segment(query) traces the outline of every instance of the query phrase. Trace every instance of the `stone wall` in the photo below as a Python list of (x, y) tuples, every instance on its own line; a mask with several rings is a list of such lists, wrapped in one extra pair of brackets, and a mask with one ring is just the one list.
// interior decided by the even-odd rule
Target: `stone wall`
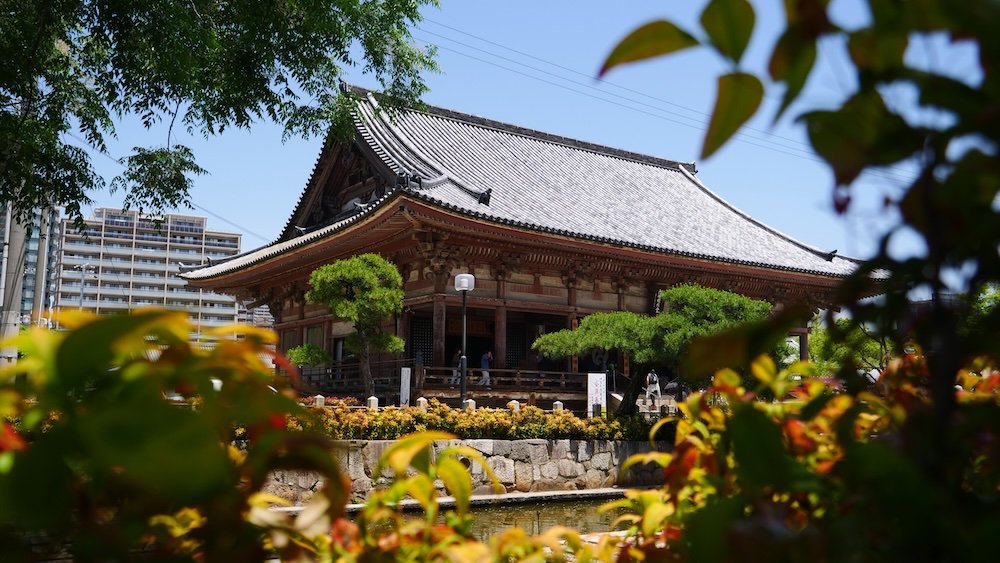
[[(662, 474), (657, 466), (637, 464), (620, 476), (618, 468), (631, 455), (651, 450), (649, 442), (630, 442), (599, 440), (498, 440), (482, 439), (434, 443), (434, 454), (451, 445), (462, 444), (480, 451), (507, 492), (595, 489), (614, 486), (646, 486), (662, 484)], [(378, 459), (392, 441), (365, 441), (353, 440), (339, 442), (335, 454), (342, 469), (351, 477), (354, 497), (358, 500), (365, 498), (372, 490), (386, 486), (393, 476), (388, 469), (376, 475)], [(322, 484), (317, 474), (298, 471), (275, 471), (265, 490), (297, 503), (305, 503)], [(469, 463), (475, 494), (489, 494), (494, 492), (487, 474), (478, 463)], [(668, 443), (656, 444), (658, 450), (670, 449)]]

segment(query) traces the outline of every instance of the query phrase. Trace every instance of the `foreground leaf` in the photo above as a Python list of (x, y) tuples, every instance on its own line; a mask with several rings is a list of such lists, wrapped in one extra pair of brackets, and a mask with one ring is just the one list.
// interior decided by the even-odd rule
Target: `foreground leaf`
[(647, 59), (668, 54), (692, 47), (699, 44), (695, 38), (672, 23), (664, 20), (658, 20), (646, 24), (636, 29), (622, 40), (612, 51), (603, 64), (598, 74), (599, 78), (613, 67), (623, 64)]
[(718, 89), (716, 101), (700, 158), (707, 158), (716, 152), (747, 121), (756, 113), (763, 97), (763, 86), (757, 77), (747, 73), (735, 72), (721, 76), (718, 81)]

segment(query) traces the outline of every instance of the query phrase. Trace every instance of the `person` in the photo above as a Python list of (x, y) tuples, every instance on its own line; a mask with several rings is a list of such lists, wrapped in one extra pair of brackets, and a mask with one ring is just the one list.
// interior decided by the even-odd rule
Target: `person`
[(491, 350), (487, 350), (481, 357), (480, 363), (480, 367), (482, 371), (482, 377), (479, 384), (489, 387), (490, 383), (490, 373), (489, 371), (492, 365), (493, 355)]
[(462, 349), (457, 349), (453, 355), (451, 362), (454, 367), (452, 371), (452, 377), (447, 383), (452, 386), (456, 385), (460, 382)]
[(650, 370), (646, 377), (646, 390), (645, 395), (648, 400), (654, 393), (656, 395), (656, 399), (661, 399), (661, 392), (658, 379), (658, 376), (654, 370)]

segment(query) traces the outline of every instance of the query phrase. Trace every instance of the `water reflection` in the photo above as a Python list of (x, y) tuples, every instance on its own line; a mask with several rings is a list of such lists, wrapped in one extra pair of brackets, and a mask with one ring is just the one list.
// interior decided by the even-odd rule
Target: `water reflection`
[(543, 503), (498, 505), (473, 507), (474, 524), (473, 531), (477, 538), (485, 540), (495, 533), (509, 528), (518, 527), (533, 535), (539, 534), (550, 528), (558, 525), (571, 527), (582, 533), (609, 531), (612, 522), (621, 512), (598, 513), (598, 507), (609, 501), (601, 500), (577, 501), (550, 501)]

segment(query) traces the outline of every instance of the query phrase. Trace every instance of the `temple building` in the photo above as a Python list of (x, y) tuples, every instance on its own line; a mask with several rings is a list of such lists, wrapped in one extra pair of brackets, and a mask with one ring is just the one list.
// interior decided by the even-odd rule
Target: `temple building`
[[(493, 351), (495, 370), (539, 367), (529, 347), (539, 334), (574, 326), (580, 318), (599, 311), (657, 312), (659, 291), (677, 284), (691, 282), (781, 304), (803, 302), (817, 309), (830, 304), (837, 283), (856, 269), (858, 261), (801, 243), (751, 218), (715, 194), (699, 180), (695, 166), (592, 144), (435, 107), (385, 113), (371, 92), (358, 90), (354, 140), (325, 146), (281, 236), (273, 244), (182, 274), (191, 285), (270, 306), (283, 350), (306, 341), (319, 345), (339, 360), (350, 326), (331, 317), (327, 307), (305, 303), (308, 275), (317, 267), (364, 252), (375, 252), (396, 263), (405, 281), (405, 310), (386, 327), (406, 340), (406, 357), (435, 366), (451, 366), (452, 353), (460, 346), (462, 296), (453, 285), (458, 273), (474, 273), (477, 287), (468, 294), (468, 362), (477, 368), (481, 353)], [(570, 372), (601, 368), (608, 360), (595, 354), (562, 367)], [(797, 329), (805, 355), (807, 328)], [(627, 371), (627, 358), (618, 361)]]

